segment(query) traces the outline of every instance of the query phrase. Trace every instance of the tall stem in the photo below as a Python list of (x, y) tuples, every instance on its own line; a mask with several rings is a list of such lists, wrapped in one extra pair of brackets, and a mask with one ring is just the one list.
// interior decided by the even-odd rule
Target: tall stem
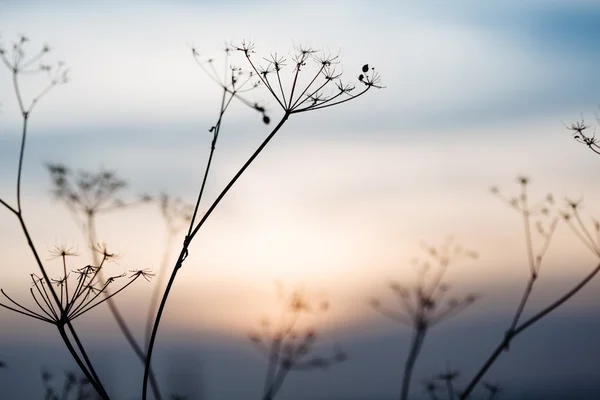
[[(114, 300), (106, 290), (103, 294), (107, 299), (106, 300), (108, 307), (119, 328), (136, 355), (143, 365), (145, 365), (146, 359), (145, 353), (141, 346), (137, 341), (118, 308)], [(97, 234), (95, 220), (95, 213), (91, 211), (88, 211), (86, 217), (87, 234), (89, 243), (93, 248), (97, 241)], [(156, 400), (160, 400), (162, 398), (154, 372), (151, 369), (150, 374), (150, 384)], [(93, 261), (96, 266), (100, 264), (100, 261), (96, 252), (92, 250), (92, 255)], [(99, 274), (100, 280), (103, 286), (105, 282), (102, 271), (100, 269)]]
[(289, 368), (284, 368), (280, 367), (272, 382), (272, 383), (264, 395), (263, 400), (273, 400), (276, 395), (281, 388), (283, 382), (289, 371)]
[[(23, 216), (23, 212), (21, 200), (21, 182), (24, 159), (29, 113), (22, 109), (23, 122), (22, 136), (19, 157), (17, 176), (17, 217), (30, 249), (42, 274), (44, 280), (59, 310), (61, 317), (65, 316), (65, 311), (58, 295), (45, 269), (31, 238)], [(64, 326), (57, 325), (61, 337), (78, 365), (94, 386), (103, 399), (109, 398), (98, 377), (93, 369), (82, 344), (79, 340), (72, 325), (71, 321), (67, 320), (66, 325), (72, 333), (79, 349), (86, 361), (88, 368), (84, 365), (74, 349), (68, 337), (64, 331)], [(15, 88), (20, 100), (20, 94), (15, 78)], [(22, 108), (21, 101), (18, 102)]]
[(212, 204), (196, 227), (187, 237), (181, 250), (170, 277), (159, 306), (153, 328), (148, 347), (145, 369), (142, 388), (142, 399), (147, 400), (147, 386), (150, 368), (154, 345), (160, 322), (166, 303), (176, 276), (184, 261), (188, 254), (188, 248), (191, 241), (201, 227), (224, 197), (254, 160), (261, 152), (280, 129), (287, 120), (290, 114), (286, 112), (277, 125), (250, 157), (226, 186)]
[(427, 327), (418, 326), (415, 330), (413, 336), (410, 351), (406, 361), (403, 376), (401, 393), (400, 400), (407, 400), (408, 398), (412, 374), (426, 334)]
[(153, 317), (159, 301), (160, 289), (162, 286), (165, 278), (165, 274), (167, 266), (171, 253), (170, 249), (173, 244), (174, 239), (174, 235), (170, 230), (166, 241), (166, 245), (161, 262), (160, 267), (159, 275), (151, 296), (146, 323), (145, 336), (145, 346), (147, 349), (151, 333), (153, 321)]
[(475, 387), (498, 358), (509, 345), (512, 340), (519, 334), (565, 303), (578, 292), (600, 272), (600, 264), (598, 264), (589, 274), (570, 290), (561, 297), (547, 307), (536, 314), (521, 324), (512, 331), (508, 331), (503, 339), (469, 383), (464, 391), (460, 396), (460, 400), (467, 399)]
[(71, 344), (69, 339), (63, 326), (57, 325), (58, 330), (69, 351), (78, 365), (81, 370), (84, 374), (90, 383), (103, 400), (108, 400), (110, 399), (100, 382), (95, 379), (91, 374), (83, 363), (76, 351)]

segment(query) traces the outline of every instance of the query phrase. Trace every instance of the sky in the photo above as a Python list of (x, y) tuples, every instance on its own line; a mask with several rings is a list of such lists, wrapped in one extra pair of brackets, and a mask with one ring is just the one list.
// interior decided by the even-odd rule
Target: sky
[[(253, 1), (53, 2), (0, 0), (0, 46), (9, 49), (21, 34), (31, 39), (26, 50), (32, 55), (46, 43), (52, 48), (45, 58), (49, 64), (64, 60), (70, 82), (53, 88), (31, 112), (23, 173), (24, 216), (51, 272), (59, 275), (62, 267), (46, 251), (62, 244), (75, 246), (81, 255), (72, 264), (91, 262), (85, 239), (65, 206), (54, 198), (45, 163), (60, 162), (74, 169), (112, 169), (128, 182), (123, 197), (164, 192), (193, 204), (203, 174), (220, 105), (221, 90), (193, 59), (192, 48), (222, 71), (225, 45), (256, 44), (253, 59), (262, 64), (275, 52), (289, 60), (282, 74), (285, 86), (292, 83), (291, 57), (299, 45), (322, 50), (320, 54), (340, 56), (335, 70), (360, 88), (357, 77), (365, 63), (376, 70), (383, 86), (339, 106), (292, 115), (211, 216), (190, 246), (190, 254), (177, 278), (162, 327), (165, 349), (182, 341), (203, 350), (195, 352), (216, 387), (207, 398), (220, 398), (218, 388), (225, 390), (223, 360), (206, 353), (211, 347), (228, 351), (243, 365), (261, 365), (244, 337), (264, 317), (278, 313), (277, 288), (305, 290), (310, 297), (331, 302), (329, 313), (314, 318), (327, 343), (346, 340), (360, 354), (388, 342), (397, 347), (397, 360), (403, 360), (410, 331), (379, 316), (367, 304), (373, 296), (393, 301), (387, 285), (392, 279), (410, 285), (418, 278), (410, 259), (426, 257), (420, 244), (442, 244), (448, 237), (479, 254), (478, 259), (460, 261), (450, 267), (446, 278), (456, 293), (481, 293), (481, 300), (450, 323), (455, 336), (481, 338), (491, 349), (494, 341), (490, 326), (498, 327), (496, 341), (517, 305), (528, 275), (524, 235), (520, 216), (488, 190), (495, 185), (508, 197), (518, 194), (517, 175), (531, 176), (531, 198), (553, 194), (560, 209), (566, 198), (583, 201), (583, 218), (598, 217), (597, 155), (575, 142), (565, 126), (582, 119), (594, 126), (599, 109), (600, 4), (594, 1), (498, 2), (456, 1)], [(235, 101), (226, 112), (201, 210), (205, 210), (283, 114), (276, 100), (262, 87), (245, 94), (249, 101), (264, 104), (272, 124), (263, 124), (259, 113)], [(156, 204), (146, 204), (100, 216), (97, 237), (120, 255), (113, 271), (160, 267), (167, 234)], [(596, 265), (597, 260), (564, 224), (559, 224), (528, 309), (532, 313), (562, 294)], [(0, 68), (0, 198), (13, 205), (22, 122), (9, 70)], [(16, 218), (4, 208), (0, 213), (0, 286), (16, 298), (28, 301), (29, 274), (36, 270)], [(540, 327), (539, 346), (553, 346), (561, 336), (581, 332), (574, 320), (598, 333), (598, 283), (594, 281), (566, 306), (550, 316), (558, 328), (546, 338)], [(1, 310), (0, 335), (8, 350), (39, 341), (67, 361), (51, 328)], [(77, 322), (90, 342), (127, 350), (106, 309), (97, 308)], [(152, 284), (141, 280), (118, 296), (118, 305), (141, 335)], [(25, 75), (19, 83), (26, 103), (48, 83), (45, 75)], [(583, 377), (598, 351), (582, 351), (571, 358)], [(393, 398), (395, 386), (381, 384), (382, 391), (348, 389), (358, 396)], [(523, 357), (536, 369), (547, 360), (525, 346)], [(473, 350), (462, 367), (473, 368), (486, 352)], [(506, 368), (497, 373), (507, 382), (517, 382), (516, 372)], [(230, 60), (236, 67), (251, 68), (239, 51)], [(173, 262), (183, 240), (181, 236), (169, 248)], [(341, 380), (362, 372), (350, 368), (338, 374)], [(337, 396), (329, 388), (309, 398)], [(437, 359), (432, 351), (423, 361), (429, 368)], [(26, 368), (49, 362), (39, 355)], [(437, 360), (442, 369), (450, 356), (451, 352)], [(446, 340), (440, 336), (431, 342), (433, 348)], [(592, 333), (580, 340), (593, 345)], [(302, 70), (305, 80), (314, 65)], [(559, 365), (544, 376), (560, 373)], [(374, 355), (365, 365), (378, 362)], [(293, 389), (283, 395), (295, 398)]]

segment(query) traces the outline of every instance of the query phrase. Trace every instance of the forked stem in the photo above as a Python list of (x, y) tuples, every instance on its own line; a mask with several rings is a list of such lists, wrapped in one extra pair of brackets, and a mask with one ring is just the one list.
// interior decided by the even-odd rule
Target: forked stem
[(224, 197), (254, 160), (262, 151), (283, 125), (289, 117), (290, 113), (285, 113), (277, 125), (250, 157), (225, 187), (209, 208), (197, 225), (186, 238), (172, 272), (158, 309), (148, 347), (142, 389), (142, 399), (147, 400), (147, 387), (153, 350), (161, 318), (169, 295), (178, 271), (182, 266), (183, 262), (188, 254), (188, 248), (191, 241), (201, 227)]
[(598, 264), (589, 274), (570, 290), (553, 303), (530, 318), (511, 331), (507, 332), (503, 339), (469, 383), (464, 391), (460, 396), (459, 400), (464, 400), (468, 398), (476, 386), (494, 363), (509, 345), (512, 340), (519, 334), (537, 322), (563, 304), (576, 294), (600, 272), (600, 264)]

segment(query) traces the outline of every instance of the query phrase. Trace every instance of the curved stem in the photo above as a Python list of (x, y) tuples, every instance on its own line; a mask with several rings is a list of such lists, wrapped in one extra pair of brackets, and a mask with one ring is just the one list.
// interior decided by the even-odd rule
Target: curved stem
[(90, 383), (94, 388), (100, 397), (104, 400), (110, 400), (108, 395), (102, 386), (90, 373), (71, 344), (69, 339), (63, 326), (57, 325), (58, 330), (69, 351), (81, 370), (84, 374)]
[(426, 334), (427, 328), (417, 327), (413, 335), (413, 337), (410, 351), (406, 361), (403, 376), (401, 393), (400, 400), (407, 400), (408, 398), (412, 373), (422, 346)]
[(27, 132), (28, 118), (28, 114), (24, 112), (23, 115), (23, 125), (21, 142), (19, 159), (18, 163), (16, 196), (17, 198), (17, 211), (20, 215), (22, 209), (21, 202), (21, 188), (22, 168), (24, 159), (24, 155), (26, 139)]
[(86, 352), (84, 347), (77, 334), (72, 324), (70, 322), (67, 326), (77, 345), (83, 357), (90, 372), (101, 391), (98, 392), (102, 397), (108, 399), (109, 397), (104, 388)]
[(286, 377), (290, 369), (286, 368), (280, 367), (271, 385), (268, 389), (263, 398), (263, 400), (273, 400), (281, 388)]
[(254, 160), (266, 146), (287, 120), (290, 114), (286, 112), (277, 125), (230, 181), (218, 196), (194, 229), (187, 237), (172, 272), (158, 309), (148, 347), (142, 389), (142, 399), (147, 400), (147, 386), (154, 345), (160, 322), (165, 306), (177, 273), (188, 254), (188, 248), (191, 241), (198, 231), (220, 202)]
[(467, 399), (476, 386), (500, 355), (508, 346), (513, 339), (519, 334), (566, 302), (578, 292), (600, 272), (600, 264), (598, 264), (589, 274), (570, 290), (550, 305), (533, 316), (513, 330), (507, 332), (501, 343), (495, 349), (477, 373), (468, 384), (465, 390), (460, 396), (460, 400)]
[(145, 346), (147, 349), (152, 328), (154, 314), (158, 305), (160, 290), (163, 284), (168, 261), (171, 253), (170, 250), (174, 240), (174, 235), (169, 231), (166, 245), (162, 260), (160, 265), (160, 269), (157, 281), (151, 296), (146, 323), (145, 336)]
[[(146, 361), (146, 355), (141, 345), (137, 341), (118, 308), (111, 294), (107, 292), (103, 292), (108, 307), (119, 328), (123, 334), (126, 340), (142, 364), (145, 365)], [(95, 214), (92, 212), (87, 212), (87, 233), (90, 246), (94, 246), (97, 241), (97, 235), (95, 221)], [(151, 369), (150, 374), (150, 384), (154, 395), (157, 400), (163, 399), (162, 398), (154, 372)], [(96, 252), (92, 251), (93, 262), (97, 265), (99, 265), (98, 256)], [(99, 270), (99, 277), (103, 285), (105, 281), (101, 270)]]

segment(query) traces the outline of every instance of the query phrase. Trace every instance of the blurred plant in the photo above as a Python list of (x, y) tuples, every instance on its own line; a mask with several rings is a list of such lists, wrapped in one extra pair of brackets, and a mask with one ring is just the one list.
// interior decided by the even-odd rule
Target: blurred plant
[[(581, 280), (569, 290), (548, 306), (523, 321), (522, 316), (540, 271), (544, 257), (549, 247), (559, 220), (564, 220), (574, 233), (577, 238), (596, 256), (600, 258), (600, 222), (593, 220), (593, 230), (589, 230), (585, 225), (579, 213), (580, 201), (567, 200), (567, 210), (552, 212), (551, 208), (554, 204), (554, 198), (550, 194), (536, 203), (531, 204), (528, 194), (529, 178), (525, 176), (518, 176), (517, 181), (520, 187), (520, 193), (515, 197), (507, 198), (502, 195), (497, 187), (492, 187), (492, 192), (511, 208), (519, 213), (523, 221), (529, 271), (529, 279), (514, 316), (502, 340), (468, 384), (465, 390), (460, 396), (461, 400), (468, 398), (476, 386), (502, 353), (509, 350), (511, 342), (515, 337), (566, 302), (576, 294), (600, 272), (600, 263)], [(536, 252), (534, 248), (532, 229), (534, 225), (541, 240), (541, 244)], [(532, 217), (539, 218), (533, 226)], [(591, 235), (594, 230), (596, 235)]]
[(260, 329), (249, 333), (249, 338), (252, 343), (267, 360), (268, 364), (263, 392), (263, 400), (273, 400), (281, 388), (289, 371), (305, 371), (328, 368), (347, 359), (346, 354), (339, 349), (335, 350), (334, 354), (330, 356), (311, 356), (317, 337), (317, 332), (314, 327), (298, 328), (300, 316), (307, 313), (314, 314), (318, 312), (326, 312), (330, 306), (325, 300), (316, 304), (309, 302), (303, 290), (296, 290), (286, 295), (279, 285), (279, 299), (282, 303), (282, 311), (278, 321), (264, 317), (260, 322)]
[(417, 267), (418, 279), (414, 286), (408, 287), (394, 281), (390, 283), (389, 287), (400, 302), (400, 311), (388, 308), (377, 298), (371, 299), (370, 306), (383, 315), (412, 329), (413, 333), (410, 349), (404, 368), (400, 398), (402, 400), (408, 399), (413, 370), (429, 329), (441, 322), (456, 315), (472, 304), (476, 299), (475, 294), (469, 294), (461, 298), (446, 298), (451, 287), (442, 280), (450, 264), (467, 259), (477, 259), (477, 253), (456, 245), (450, 237), (441, 247), (430, 246), (424, 243), (422, 247), (428, 258), (427, 260), (415, 259), (411, 262)]
[[(580, 121), (578, 121), (566, 127), (568, 130), (572, 131), (573, 137), (576, 141), (585, 145), (597, 154), (600, 154), (600, 140), (596, 138), (595, 134), (595, 130), (590, 133), (591, 126), (586, 124), (583, 119)], [(600, 123), (600, 118), (598, 118), (598, 122)]]
[[(144, 194), (133, 200), (126, 201), (121, 198), (121, 193), (127, 186), (126, 181), (117, 176), (115, 172), (103, 169), (95, 172), (80, 169), (75, 172), (63, 164), (59, 163), (47, 163), (46, 167), (50, 175), (53, 187), (52, 192), (56, 199), (64, 203), (85, 236), (91, 248), (98, 241), (96, 228), (98, 216), (137, 205), (147, 203), (153, 200), (151, 196)], [(142, 344), (138, 342), (109, 291), (105, 290), (103, 294), (107, 300), (108, 307), (119, 328), (136, 355), (144, 366), (146, 358), (145, 351)], [(156, 399), (161, 399), (160, 391), (154, 374), (151, 370), (150, 375), (151, 386)], [(102, 270), (98, 270), (97, 279), (102, 285), (109, 280), (104, 277)], [(98, 252), (92, 251), (91, 253), (94, 266), (99, 264)]]
[(449, 368), (447, 368), (446, 372), (438, 374), (434, 378), (435, 381), (441, 382), (443, 386), (445, 386), (448, 397), (448, 400), (454, 400), (457, 393), (455, 387), (455, 382), (460, 374), (458, 370), (452, 370)]
[[(461, 392), (456, 386), (456, 382), (460, 375), (459, 371), (446, 368), (445, 372), (436, 375), (431, 379), (425, 382), (424, 385), (425, 390), (431, 400), (441, 400), (443, 394), (447, 400), (453, 400), (459, 397)], [(494, 383), (483, 382), (483, 387), (485, 390), (487, 395), (484, 400), (495, 400), (501, 391), (500, 386)]]
[[(55, 282), (49, 277), (32, 239), (24, 217), (21, 199), (21, 184), (28, 124), (31, 114), (41, 99), (55, 87), (68, 81), (68, 71), (61, 62), (54, 66), (42, 63), (43, 58), (50, 52), (49, 45), (44, 45), (41, 50), (32, 57), (27, 58), (25, 54), (25, 48), (29, 40), (26, 36), (21, 36), (12, 46), (10, 51), (0, 45), (0, 59), (10, 72), (12, 76), (13, 87), (22, 119), (22, 128), (16, 182), (16, 206), (13, 206), (0, 197), (0, 204), (12, 213), (18, 220), (30, 250), (41, 273), (40, 284), (46, 291), (50, 303), (46, 309), (54, 309), (56, 315), (48, 320), (60, 320), (61, 324), (56, 324), (62, 339), (77, 364), (95, 389), (104, 400), (109, 398), (90, 361), (86, 351), (73, 326), (63, 305), (63, 301), (59, 296), (59, 292), (55, 288)], [(24, 74), (30, 74), (44, 73), (48, 75), (49, 82), (29, 103), (24, 100), (20, 87), (20, 77)], [(71, 335), (72, 339), (68, 337), (65, 331), (65, 327)], [(37, 315), (32, 312), (30, 316)]]
[[(284, 88), (285, 77), (282, 75), (287, 66), (287, 60), (275, 54), (265, 59), (266, 65), (257, 67), (252, 59), (255, 45), (243, 42), (233, 48), (242, 53), (251, 67), (253, 73), (248, 73), (246, 79), (239, 80), (243, 73), (238, 67), (226, 66), (225, 71), (232, 71), (228, 79), (221, 85), (223, 94), (217, 123), (209, 129), (213, 134), (210, 152), (191, 221), (178, 258), (175, 264), (158, 308), (149, 342), (143, 383), (142, 396), (143, 400), (147, 399), (147, 385), (153, 350), (162, 314), (176, 276), (189, 254), (189, 247), (193, 239), (217, 206), (237, 181), (285, 123), (291, 115), (303, 112), (316, 110), (341, 104), (361, 96), (373, 88), (382, 88), (379, 75), (365, 63), (358, 78), (359, 83), (363, 85), (362, 90), (353, 94), (354, 86), (343, 82), (341, 78), (342, 74), (337, 72), (334, 66), (338, 61), (338, 57), (324, 54), (309, 48), (297, 48), (291, 57), (292, 74), (291, 83), (287, 92)], [(276, 100), (283, 112), (280, 120), (214, 200), (202, 217), (197, 222), (197, 214), (211, 165), (224, 114), (232, 99), (240, 97), (239, 90), (243, 89), (244, 83), (255, 88), (259, 85), (250, 83), (256, 76), (272, 97)], [(263, 114), (263, 122), (268, 123), (264, 109), (256, 104), (242, 101)], [(310, 71), (309, 64), (315, 67), (303, 84), (304, 71)], [(229, 56), (231, 50), (228, 46), (225, 54)], [(276, 82), (268, 78), (274, 74)], [(192, 48), (195, 59), (198, 53)], [(325, 91), (331, 88), (330, 92)]]
[(54, 379), (53, 375), (45, 369), (42, 369), (41, 376), (45, 392), (44, 396), (44, 400), (93, 400), (98, 398), (97, 393), (90, 387), (90, 383), (84, 375), (79, 377), (73, 372), (69, 371), (65, 371), (64, 381), (60, 390), (54, 389), (52, 383)]
[(153, 316), (155, 316), (161, 289), (163, 286), (169, 261), (171, 256), (171, 248), (177, 237), (190, 223), (194, 210), (194, 205), (186, 204), (181, 198), (175, 198), (162, 192), (158, 201), (160, 212), (166, 228), (167, 236), (165, 242), (165, 246), (158, 274), (157, 281), (154, 287), (149, 306), (146, 324), (145, 345), (148, 346), (152, 329)]
[(4, 369), (8, 368), (8, 367), (7, 363), (1, 360), (0, 361), (0, 369)]
[[(52, 285), (48, 286), (45, 280), (35, 274), (31, 274), (32, 287), (29, 292), (40, 311), (34, 311), (30, 308), (22, 305), (14, 300), (1, 288), (0, 291), (10, 303), (0, 303), (1, 307), (32, 318), (55, 325), (65, 343), (72, 354), (76, 354), (76, 350), (71, 343), (66, 327), (75, 319), (118, 294), (141, 277), (148, 281), (154, 275), (147, 270), (131, 270), (129, 277), (126, 272), (111, 276), (105, 280), (99, 280), (99, 274), (104, 268), (107, 261), (114, 259), (116, 255), (109, 252), (105, 246), (98, 246), (93, 249), (101, 255), (101, 259), (98, 265), (90, 265), (68, 272), (66, 258), (77, 255), (73, 250), (62, 247), (57, 248), (53, 253), (54, 258), (61, 258), (64, 273), (59, 279), (51, 279)], [(80, 364), (81, 360), (76, 357), (76, 361), (84, 373), (88, 371), (95, 380), (97, 385), (100, 381), (86, 353), (81, 350), (83, 346), (74, 330), (70, 333), (81, 352), (86, 364)], [(53, 299), (51, 293), (56, 290), (60, 293), (58, 301)], [(117, 284), (117, 288), (109, 294), (109, 288), (113, 288)], [(121, 283), (122, 279), (128, 277), (127, 281)], [(92, 382), (86, 377), (88, 383)], [(74, 278), (70, 279), (72, 273)]]
[[(226, 48), (226, 77), (221, 84), (222, 95), (217, 122), (208, 129), (213, 135), (208, 159), (193, 212), (186, 218), (189, 222), (186, 236), (157, 310), (147, 347), (142, 392), (143, 400), (147, 398), (148, 380), (152, 381), (151, 363), (152, 353), (162, 314), (177, 273), (188, 256), (190, 243), (213, 211), (245, 171), (262, 151), (292, 114), (320, 109), (341, 104), (361, 96), (372, 88), (381, 88), (379, 75), (365, 63), (357, 78), (362, 89), (354, 93), (354, 86), (344, 83), (334, 66), (339, 61), (337, 56), (323, 55), (312, 49), (298, 48), (291, 57), (292, 72), (288, 86), (282, 71), (286, 68), (286, 60), (275, 55), (266, 59), (266, 66), (256, 66), (251, 58), (255, 47), (242, 42), (242, 46)], [(29, 38), (22, 36), (8, 50), (0, 45), (0, 59), (12, 75), (13, 87), (23, 122), (16, 180), (16, 206), (0, 197), (0, 204), (16, 216), (42, 276), (32, 275), (33, 286), (31, 294), (40, 311), (34, 311), (18, 304), (6, 296), (13, 305), (3, 307), (56, 325), (66, 346), (88, 381), (103, 400), (109, 398), (72, 324), (73, 319), (106, 300), (110, 307), (111, 298), (130, 283), (112, 293), (107, 290), (124, 274), (103, 279), (102, 273), (107, 251), (102, 247), (102, 261), (96, 254), (93, 264), (72, 271), (76, 277), (73, 282), (67, 270), (65, 258), (70, 255), (70, 250), (62, 248), (57, 255), (63, 262), (63, 275), (57, 280), (50, 279), (32, 240), (24, 218), (21, 200), (21, 183), (29, 118), (40, 100), (56, 86), (68, 82), (68, 71), (61, 61), (54, 67), (41, 62), (50, 49), (46, 44), (34, 57), (27, 58), (24, 51)], [(265, 124), (271, 123), (265, 107), (244, 98), (243, 92), (263, 85), (281, 107), (283, 114), (276, 125), (224, 188), (200, 218), (198, 213), (225, 113), (234, 98), (260, 113)], [(48, 164), (48, 168), (53, 179), (55, 195), (64, 202), (86, 231), (90, 243), (96, 245), (95, 215), (128, 206), (118, 199), (117, 194), (126, 184), (111, 172), (103, 171), (96, 173), (80, 171), (76, 177), (62, 164)], [(47, 73), (50, 82), (29, 103), (24, 100), (19, 84), (21, 74)], [(250, 65), (251, 73), (229, 64), (228, 59), (233, 50), (238, 50)], [(141, 276), (148, 279), (151, 274), (146, 270), (137, 270), (130, 277), (132, 282)], [(128, 330), (122, 319), (121, 329), (127, 337)], [(210, 61), (204, 71), (215, 71)], [(119, 320), (119, 315), (115, 307), (112, 314)], [(202, 67), (197, 53), (194, 49), (194, 56)], [(210, 76), (219, 83), (216, 73)], [(137, 351), (141, 359), (145, 352)], [(270, 79), (275, 74), (277, 82)]]

